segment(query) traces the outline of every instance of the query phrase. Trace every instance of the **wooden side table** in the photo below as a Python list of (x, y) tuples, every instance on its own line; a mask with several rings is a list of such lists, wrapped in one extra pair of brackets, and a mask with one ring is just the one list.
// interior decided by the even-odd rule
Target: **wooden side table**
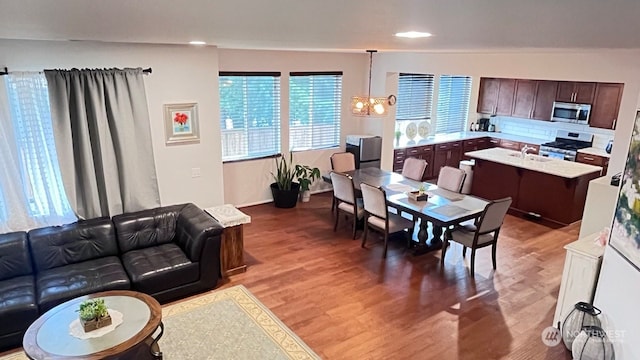
[(208, 208), (204, 210), (217, 220), (224, 228), (222, 236), (221, 251), (220, 258), (223, 277), (228, 277), (235, 274), (245, 272), (247, 267), (244, 262), (243, 253), (243, 225), (251, 222), (251, 217), (243, 213), (232, 205), (226, 204), (225, 205)]

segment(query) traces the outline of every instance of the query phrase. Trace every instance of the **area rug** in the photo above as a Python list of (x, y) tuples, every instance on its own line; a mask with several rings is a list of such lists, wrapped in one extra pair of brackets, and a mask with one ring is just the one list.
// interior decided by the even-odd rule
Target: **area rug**
[[(264, 305), (257, 299), (241, 284), (227, 289), (217, 291), (175, 304), (163, 308), (163, 320), (165, 332), (159, 343), (164, 360), (193, 359), (321, 359), (300, 338), (289, 329)], [(0, 357), (0, 360), (22, 360), (28, 358), (21, 351)]]

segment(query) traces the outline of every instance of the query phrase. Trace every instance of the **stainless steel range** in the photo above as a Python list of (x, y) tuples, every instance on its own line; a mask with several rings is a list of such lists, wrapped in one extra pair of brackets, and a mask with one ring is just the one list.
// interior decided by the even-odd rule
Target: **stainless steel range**
[(555, 141), (541, 144), (539, 154), (546, 157), (562, 159), (570, 161), (575, 161), (577, 153), (577, 150), (584, 148), (591, 147), (593, 142), (593, 134), (574, 132), (563, 130), (558, 130), (557, 132)]

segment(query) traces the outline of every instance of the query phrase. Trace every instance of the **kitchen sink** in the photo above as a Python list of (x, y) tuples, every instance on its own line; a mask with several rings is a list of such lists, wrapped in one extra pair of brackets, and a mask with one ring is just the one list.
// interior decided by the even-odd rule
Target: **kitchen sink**
[[(546, 157), (538, 155), (532, 154), (527, 154), (523, 160), (527, 161), (544, 162), (548, 162), (553, 160), (553, 159)], [(522, 157), (520, 153), (512, 153), (508, 155), (511, 157), (521, 158), (522, 160)]]

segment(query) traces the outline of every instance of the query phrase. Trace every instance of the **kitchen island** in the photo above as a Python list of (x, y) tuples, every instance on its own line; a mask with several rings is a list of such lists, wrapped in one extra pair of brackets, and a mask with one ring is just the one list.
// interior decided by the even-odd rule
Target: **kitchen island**
[(584, 207), (589, 181), (600, 176), (602, 167), (533, 155), (522, 156), (521, 152), (500, 148), (492, 148), (464, 153), (475, 160), (471, 194), (490, 200), (495, 200), (509, 196), (513, 200), (510, 213), (540, 220), (550, 225), (565, 226), (581, 219)]

